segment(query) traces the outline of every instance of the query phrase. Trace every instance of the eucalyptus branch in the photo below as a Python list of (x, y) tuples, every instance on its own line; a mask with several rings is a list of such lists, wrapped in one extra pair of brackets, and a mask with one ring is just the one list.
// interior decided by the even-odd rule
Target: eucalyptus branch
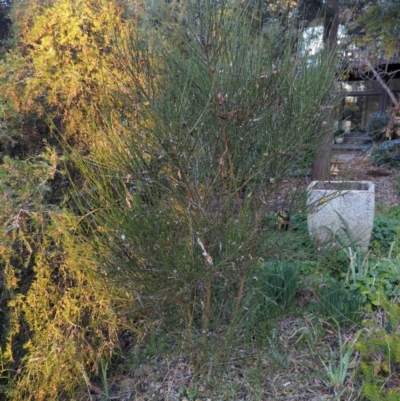
[(396, 108), (399, 108), (399, 101), (398, 101), (389, 87), (383, 80), (379, 73), (377, 71), (373, 66), (371, 62), (367, 59), (367, 58), (363, 60), (367, 66), (368, 68), (373, 74), (375, 78), (386, 92), (391, 99)]

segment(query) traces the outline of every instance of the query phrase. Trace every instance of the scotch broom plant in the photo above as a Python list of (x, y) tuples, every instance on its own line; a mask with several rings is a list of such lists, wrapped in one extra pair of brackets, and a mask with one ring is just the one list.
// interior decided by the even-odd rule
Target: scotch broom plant
[[(313, 152), (318, 137), (326, 133), (319, 131), (326, 107), (332, 107), (334, 99), (330, 94), (338, 67), (333, 58), (322, 51), (314, 56), (307, 55), (302, 37), (289, 21), (273, 21), (254, 30), (256, 16), (232, 1), (186, 1), (182, 19), (165, 19), (152, 24), (144, 17), (141, 24), (132, 25), (130, 33), (122, 37), (115, 31), (115, 62), (121, 71), (118, 90), (104, 85), (104, 94), (110, 102), (102, 108), (102, 122), (89, 121), (82, 128), (94, 139), (90, 155), (84, 157), (76, 151), (72, 156), (86, 182), (77, 192), (74, 201), (88, 218), (83, 220), (93, 239), (93, 249), (101, 257), (104, 276), (133, 292), (138, 301), (136, 305), (145, 319), (158, 321), (171, 332), (180, 327), (182, 344), (191, 355), (196, 370), (202, 366), (210, 346), (225, 348), (241, 312), (249, 274), (260, 256), (272, 255), (273, 249), (267, 245), (268, 232), (261, 232), (261, 223), (266, 209), (277, 193), (285, 176), (291, 173), (308, 152)], [(221, 327), (225, 333), (225, 339), (210, 334)]]

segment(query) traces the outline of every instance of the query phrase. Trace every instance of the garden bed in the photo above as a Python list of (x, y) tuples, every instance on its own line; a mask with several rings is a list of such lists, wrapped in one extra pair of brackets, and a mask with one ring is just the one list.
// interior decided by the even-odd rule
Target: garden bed
[[(375, 202), (377, 206), (390, 207), (400, 204), (400, 168), (392, 167), (386, 164), (376, 166), (371, 163), (371, 151), (335, 151), (332, 156), (331, 160), (337, 167), (337, 175), (331, 178), (335, 180), (366, 181), (372, 181), (375, 185)], [(290, 204), (290, 199), (299, 194), (305, 191), (312, 179), (308, 176), (306, 177), (295, 177), (285, 179), (279, 192), (273, 202), (277, 204)]]

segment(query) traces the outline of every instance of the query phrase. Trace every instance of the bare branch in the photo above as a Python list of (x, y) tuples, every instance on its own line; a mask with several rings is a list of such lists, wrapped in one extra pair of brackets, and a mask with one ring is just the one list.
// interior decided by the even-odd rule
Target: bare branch
[(364, 61), (369, 69), (371, 71), (375, 78), (384, 89), (388, 95), (391, 99), (396, 108), (399, 108), (399, 103), (392, 91), (384, 81), (381, 76), (373, 66), (369, 60), (368, 59), (364, 59)]

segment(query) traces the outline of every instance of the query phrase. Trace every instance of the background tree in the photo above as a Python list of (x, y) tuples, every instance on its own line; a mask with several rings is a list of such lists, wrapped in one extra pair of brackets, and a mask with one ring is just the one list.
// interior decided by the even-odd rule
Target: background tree
[[(333, 55), (337, 53), (337, 45), (339, 22), (339, 0), (326, 0), (324, 4), (322, 1), (308, 1), (306, 0), (301, 3), (299, 9), (306, 19), (321, 19), (323, 23), (323, 42), (326, 49)], [(320, 137), (314, 157), (311, 176), (313, 180), (327, 180), (330, 176), (330, 158), (334, 133), (334, 121), (335, 117), (333, 107), (329, 107), (325, 113), (325, 118), (319, 129), (325, 134)], [(332, 86), (332, 92), (331, 96), (333, 96), (334, 86)]]
[(358, 45), (368, 48), (369, 54), (373, 57), (380, 58), (383, 54), (387, 57), (391, 57), (398, 53), (400, 46), (400, 29), (399, 25), (400, 17), (400, 3), (394, 0), (377, 1), (373, 0), (364, 5), (364, 12), (356, 20), (353, 25), (350, 26), (349, 33), (353, 35)]

